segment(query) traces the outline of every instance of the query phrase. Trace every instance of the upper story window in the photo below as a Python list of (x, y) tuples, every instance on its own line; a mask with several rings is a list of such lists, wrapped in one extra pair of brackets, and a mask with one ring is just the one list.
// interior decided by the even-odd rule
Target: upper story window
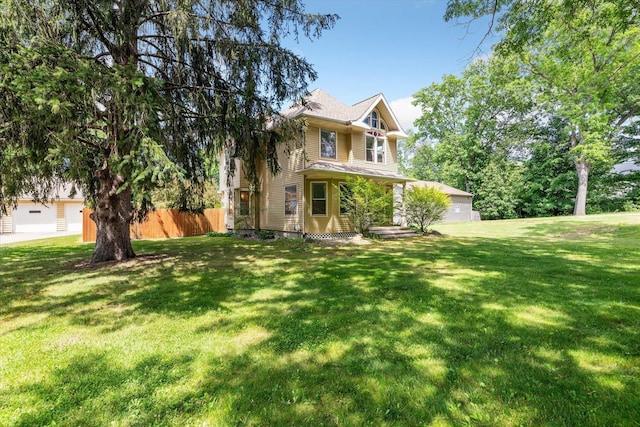
[(366, 157), (366, 161), (370, 162), (379, 163), (385, 163), (385, 143), (386, 139), (383, 133), (377, 132), (370, 132), (365, 133)]
[(386, 124), (381, 118), (379, 113), (377, 110), (373, 110), (363, 121), (374, 129), (378, 129), (384, 131), (387, 129)]
[(387, 128), (386, 124), (382, 119), (378, 111), (374, 109), (363, 121), (374, 129), (365, 133), (365, 139), (366, 161), (377, 163), (385, 163), (386, 132)]
[(337, 158), (337, 136), (335, 131), (332, 131), (321, 129), (320, 134), (320, 157), (324, 158), (335, 159)]

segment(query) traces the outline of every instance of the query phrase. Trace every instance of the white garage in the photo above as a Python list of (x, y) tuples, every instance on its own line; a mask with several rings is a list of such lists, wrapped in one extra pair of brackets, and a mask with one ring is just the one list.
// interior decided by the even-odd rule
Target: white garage
[(81, 203), (65, 203), (64, 206), (65, 231), (68, 231), (81, 233), (83, 224), (83, 214), (82, 216), (83, 204)]
[(57, 231), (57, 206), (54, 204), (47, 206), (31, 203), (19, 203), (12, 213), (13, 223), (13, 232), (17, 233), (30, 232), (37, 232), (48, 233)]
[(16, 208), (4, 216), (0, 216), (0, 233), (52, 233), (64, 231), (82, 233), (83, 218), (82, 213), (84, 205), (83, 195), (78, 191), (71, 197), (70, 186), (62, 186), (59, 190), (57, 196), (46, 205), (34, 203), (26, 196), (18, 202)]

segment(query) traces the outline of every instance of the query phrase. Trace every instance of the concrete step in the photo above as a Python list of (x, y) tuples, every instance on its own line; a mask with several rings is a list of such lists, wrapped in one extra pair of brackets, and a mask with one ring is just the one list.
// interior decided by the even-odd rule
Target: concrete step
[(374, 235), (376, 235), (383, 239), (392, 239), (405, 238), (418, 237), (421, 235), (414, 232), (414, 230), (405, 227), (395, 226), (380, 226), (370, 228), (369, 232)]

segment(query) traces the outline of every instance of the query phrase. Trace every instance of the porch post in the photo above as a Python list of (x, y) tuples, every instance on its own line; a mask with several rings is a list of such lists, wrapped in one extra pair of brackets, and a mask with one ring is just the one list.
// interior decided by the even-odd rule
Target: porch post
[(405, 206), (405, 196), (406, 186), (406, 182), (405, 180), (402, 184), (402, 201), (401, 206), (402, 204), (401, 222), (401, 226), (403, 227), (407, 227), (406, 215)]

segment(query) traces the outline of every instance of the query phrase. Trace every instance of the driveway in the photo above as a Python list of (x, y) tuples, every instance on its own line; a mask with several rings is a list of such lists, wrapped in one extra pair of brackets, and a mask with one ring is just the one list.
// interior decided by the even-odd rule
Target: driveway
[(71, 232), (67, 231), (62, 232), (40, 233), (20, 233), (4, 234), (0, 234), (0, 245), (32, 240), (46, 239), (51, 238), (72, 235), (78, 235), (79, 240), (81, 237), (81, 233), (74, 231)]

